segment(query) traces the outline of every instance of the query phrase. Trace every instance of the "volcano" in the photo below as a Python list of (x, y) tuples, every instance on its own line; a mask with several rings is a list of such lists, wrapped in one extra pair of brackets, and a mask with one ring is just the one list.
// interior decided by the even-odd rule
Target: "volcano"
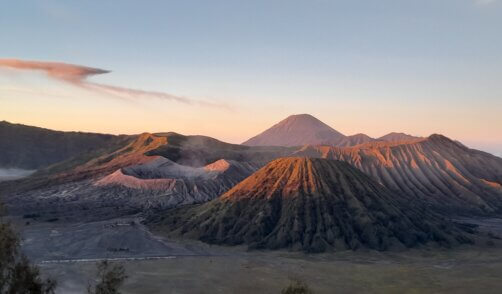
[(346, 136), (335, 130), (313, 116), (308, 114), (299, 114), (297, 115), (292, 115), (281, 121), (265, 131), (241, 144), (251, 146), (300, 146), (308, 144), (315, 145), (319, 145), (323, 144), (328, 145), (335, 145), (342, 140), (346, 139)]
[(198, 239), (207, 243), (231, 245), (245, 244), (252, 248), (278, 249), (283, 248), (312, 252), (366, 248), (381, 250), (419, 246), (428, 243), (434, 243), (446, 246), (462, 243), (472, 242), (468, 233), (460, 227), (427, 210), (406, 196), (395, 194), (360, 171), (347, 163), (335, 160), (293, 157), (274, 160), (241, 182), (217, 199), (201, 205), (178, 208), (163, 214), (154, 214), (146, 222), (156, 229), (176, 235)]

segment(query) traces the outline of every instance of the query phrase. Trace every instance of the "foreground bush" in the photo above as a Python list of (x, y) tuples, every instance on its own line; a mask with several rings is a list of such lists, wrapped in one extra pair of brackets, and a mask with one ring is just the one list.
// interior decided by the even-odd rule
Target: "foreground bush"
[(281, 290), (281, 294), (313, 294), (314, 292), (310, 289), (306, 283), (298, 279), (295, 279), (291, 281), (290, 285)]
[(20, 251), (20, 245), (19, 238), (9, 223), (4, 223), (1, 218), (2, 208), (0, 204), (0, 294), (14, 294), (18, 293), (29, 294), (53, 294), (57, 283), (50, 279), (42, 280), (39, 269), (36, 265), (32, 265), (29, 261)]
[(118, 264), (111, 264), (106, 260), (97, 264), (97, 278), (98, 280), (94, 287), (90, 286), (88, 288), (88, 294), (120, 294), (119, 289), (122, 285), (127, 277), (123, 266)]

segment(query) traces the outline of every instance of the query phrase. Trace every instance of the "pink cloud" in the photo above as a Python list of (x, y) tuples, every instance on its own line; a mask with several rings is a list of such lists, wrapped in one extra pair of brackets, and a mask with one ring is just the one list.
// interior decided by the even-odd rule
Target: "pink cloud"
[(87, 78), (94, 75), (110, 73), (110, 71), (102, 69), (57, 62), (30, 61), (15, 59), (0, 59), (0, 67), (22, 70), (39, 71), (45, 72), (49, 77), (89, 90), (104, 94), (128, 99), (143, 98), (154, 98), (174, 101), (187, 104), (194, 104), (204, 106), (223, 108), (228, 108), (227, 106), (205, 101), (196, 100), (163, 92), (155, 91), (149, 91), (103, 84), (88, 81)]
[(38, 70), (46, 72), (47, 75), (54, 78), (71, 82), (81, 82), (89, 76), (108, 73), (111, 71), (101, 69), (82, 66), (63, 63), (52, 62), (27, 61), (15, 59), (0, 59), (0, 67), (4, 67), (16, 69), (27, 70)]

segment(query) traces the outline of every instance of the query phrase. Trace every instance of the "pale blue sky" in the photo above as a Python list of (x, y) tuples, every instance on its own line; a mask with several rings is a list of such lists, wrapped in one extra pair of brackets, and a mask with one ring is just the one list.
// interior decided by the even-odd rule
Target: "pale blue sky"
[[(114, 111), (114, 122), (107, 126), (90, 123), (85, 119), (102, 101), (76, 90), (73, 99), (86, 99), (88, 112), (70, 111), (78, 123), (67, 125), (52, 120), (51, 111), (30, 109), (28, 114), (25, 106), (41, 95), (23, 94), (12, 89), (24, 88), (34, 92), (42, 88), (46, 90), (44, 103), (49, 103), (59, 84), (37, 78), (5, 77), (0, 77), (0, 113), (5, 119), (63, 129), (75, 128), (94, 131), (123, 132), (170, 130), (211, 135), (232, 142), (239, 142), (292, 113), (311, 113), (345, 134), (363, 132), (375, 137), (393, 130), (422, 135), (438, 132), (494, 153), (502, 152), (502, 2), (495, 0), (420, 0), (338, 1), (334, 0), (286, 1), (37, 1), (0, 1), (0, 58), (66, 62), (112, 70), (111, 74), (92, 78), (96, 82), (171, 93), (226, 105), (231, 109), (218, 110), (175, 105), (171, 102), (150, 101), (138, 107), (142, 111), (107, 101), (102, 103)], [(76, 107), (74, 103), (57, 100), (60, 109)]]

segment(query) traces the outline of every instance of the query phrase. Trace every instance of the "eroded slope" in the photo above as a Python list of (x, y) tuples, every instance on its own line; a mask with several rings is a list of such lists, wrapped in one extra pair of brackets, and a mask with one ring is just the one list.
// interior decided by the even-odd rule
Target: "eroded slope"
[(412, 247), (431, 242), (447, 246), (472, 241), (461, 229), (427, 210), (411, 198), (393, 193), (347, 163), (333, 160), (300, 158), (282, 158), (271, 162), (220, 197), (208, 203), (199, 206), (177, 209), (154, 215), (147, 221), (154, 227), (175, 234), (198, 239), (209, 243), (233, 245), (246, 244), (253, 248), (267, 248), (271, 249), (284, 248), (318, 252), (333, 249), (355, 249), (364, 247), (381, 250), (403, 247)]
[(461, 144), (440, 135), (433, 135), (428, 138), (397, 142), (375, 142), (349, 148), (340, 148), (325, 146), (306, 146), (294, 154), (301, 156), (307, 156), (341, 160), (349, 163), (372, 177), (385, 186), (402, 194), (416, 197), (433, 206), (442, 210), (457, 213), (469, 212), (490, 213), (500, 211), (502, 204), (502, 159), (484, 152), (470, 149)]

